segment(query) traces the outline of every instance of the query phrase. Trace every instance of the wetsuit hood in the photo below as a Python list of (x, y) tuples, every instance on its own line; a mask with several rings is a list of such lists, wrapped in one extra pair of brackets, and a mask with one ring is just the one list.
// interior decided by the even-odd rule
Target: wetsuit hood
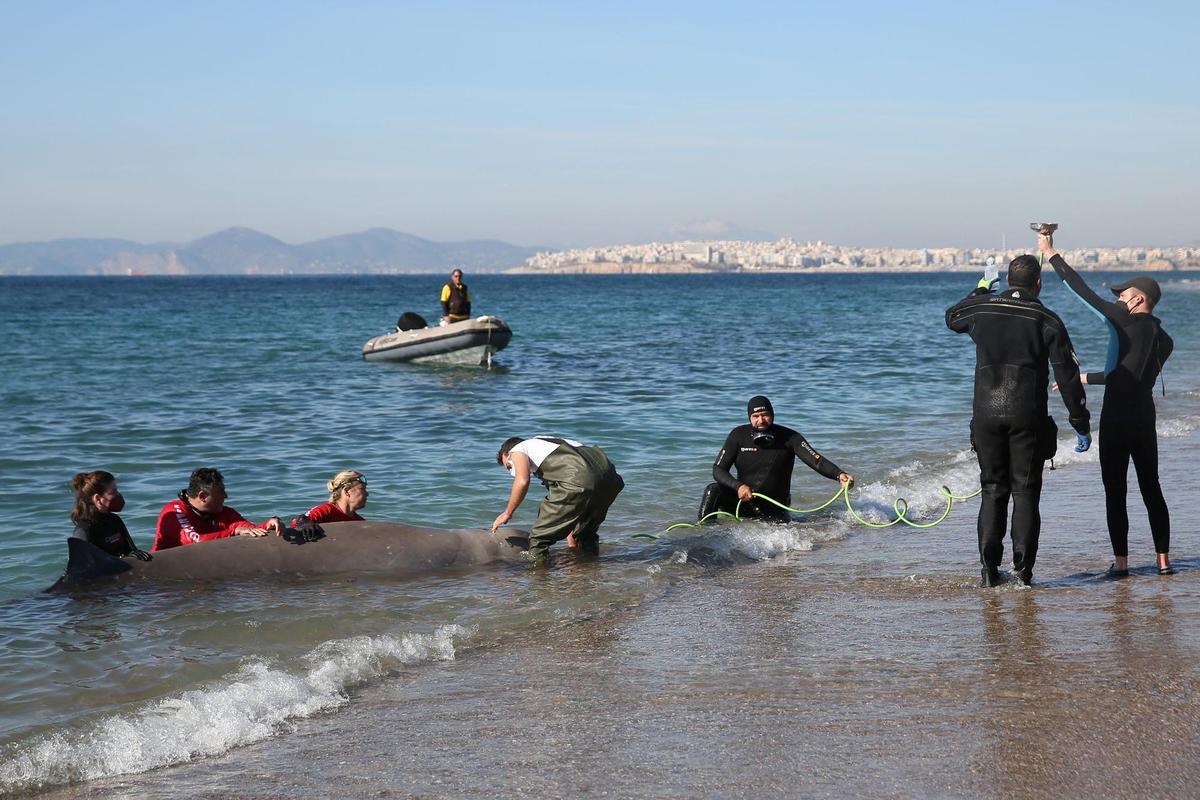
[(753, 397), (748, 401), (747, 412), (748, 417), (758, 412), (765, 412), (771, 414), (774, 418), (774, 411), (771, 403), (767, 397), (759, 395)]

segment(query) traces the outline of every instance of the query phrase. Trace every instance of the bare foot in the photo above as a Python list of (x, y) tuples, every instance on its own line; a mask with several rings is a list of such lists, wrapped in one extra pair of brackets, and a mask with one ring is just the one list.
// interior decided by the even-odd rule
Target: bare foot
[(574, 532), (568, 534), (566, 541), (568, 547), (572, 549), (576, 549), (577, 543), (574, 536)]

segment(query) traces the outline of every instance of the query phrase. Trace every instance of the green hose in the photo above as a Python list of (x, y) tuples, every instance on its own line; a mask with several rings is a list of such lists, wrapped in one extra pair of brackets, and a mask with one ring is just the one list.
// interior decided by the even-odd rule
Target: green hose
[[(835, 494), (822, 504), (810, 509), (792, 508), (760, 493), (752, 493), (754, 498), (767, 502), (787, 512), (802, 514), (814, 513), (822, 510), (833, 504), (839, 497), (843, 498), (847, 511), (859, 523), (869, 528), (878, 529), (888, 528), (902, 522), (911, 527), (919, 529), (927, 529), (932, 528), (944, 521), (949, 515), (955, 501), (967, 500), (977, 496), (982, 492), (981, 488), (968, 495), (960, 496), (953, 494), (947, 486), (943, 485), (940, 490), (946, 498), (946, 508), (938, 519), (928, 523), (917, 523), (906, 517), (910, 504), (903, 498), (897, 498), (892, 505), (897, 517), (885, 523), (874, 523), (862, 517), (853, 507), (849, 497), (849, 483), (841, 485)], [(664, 530), (664, 534), (678, 528), (692, 528), (699, 527), (709, 519), (725, 516), (741, 522), (740, 509), (743, 501), (739, 500), (733, 513), (716, 511), (706, 515), (695, 523), (681, 522), (670, 525)], [(651, 534), (635, 534), (629, 538), (645, 540), (657, 540), (662, 537)]]

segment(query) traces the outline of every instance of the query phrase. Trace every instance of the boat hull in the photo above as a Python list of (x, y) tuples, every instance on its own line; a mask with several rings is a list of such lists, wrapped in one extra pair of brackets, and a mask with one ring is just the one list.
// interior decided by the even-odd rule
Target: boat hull
[(373, 362), (434, 362), (468, 364), (488, 364), (492, 355), (505, 347), (511, 339), (512, 333), (507, 324), (497, 317), (482, 316), (473, 319), (409, 331), (398, 331), (373, 338), (364, 344), (362, 352), (365, 360)]

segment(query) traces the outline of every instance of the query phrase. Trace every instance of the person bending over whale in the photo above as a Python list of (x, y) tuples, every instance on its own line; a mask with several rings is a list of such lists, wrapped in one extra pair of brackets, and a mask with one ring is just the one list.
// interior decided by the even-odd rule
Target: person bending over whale
[(122, 519), (117, 515), (124, 508), (124, 499), (118, 489), (116, 478), (107, 471), (97, 470), (76, 474), (70, 483), (76, 495), (74, 508), (70, 517), (75, 526), (72, 537), (84, 540), (113, 556), (120, 557), (132, 555), (143, 561), (151, 560), (152, 556), (135, 545)]
[(286, 528), (278, 517), (271, 517), (259, 527), (248, 521), (234, 509), (224, 505), (227, 495), (223, 477), (218, 470), (211, 468), (198, 468), (191, 474), (187, 489), (180, 492), (178, 498), (166, 504), (159, 515), (152, 552), (232, 536), (264, 536), (271, 533), (281, 536)]
[(1169, 560), (1170, 528), (1169, 511), (1159, 479), (1156, 411), (1152, 392), (1166, 360), (1172, 354), (1174, 343), (1152, 311), (1161, 297), (1160, 285), (1150, 276), (1137, 276), (1110, 288), (1117, 301), (1107, 301), (1090, 288), (1054, 248), (1051, 232), (1039, 233), (1039, 248), (1059, 276), (1075, 295), (1106, 321), (1111, 335), (1106, 370), (1081, 375), (1082, 383), (1106, 386), (1099, 424), (1099, 459), (1106, 500), (1106, 517), (1114, 559), (1110, 574), (1118, 578), (1128, 574), (1128, 544), (1127, 481), (1129, 462), (1133, 461), (1143, 502), (1147, 510), (1160, 575), (1174, 574)]
[(566, 538), (569, 546), (593, 555), (598, 552), (598, 529), (605, 519), (608, 510), (625, 484), (603, 450), (568, 439), (546, 436), (530, 438), (511, 437), (503, 443), (497, 455), (497, 462), (508, 470), (514, 479), (507, 507), (495, 519), (491, 528), (492, 533), (510, 520), (526, 496), (532, 474), (541, 480), (548, 490), (529, 538), (529, 555), (536, 562), (545, 562), (550, 545)]
[(365, 506), (368, 498), (367, 481), (362, 473), (352, 470), (344, 470), (335, 475), (327, 484), (327, 489), (330, 493), (330, 501), (314, 507), (292, 523), (293, 528), (305, 518), (313, 523), (359, 521), (365, 519), (356, 512)]
[[(817, 452), (799, 432), (774, 423), (774, 409), (766, 396), (754, 396), (747, 404), (749, 423), (736, 427), (729, 433), (713, 467), (714, 482), (706, 486), (698, 516), (700, 520), (717, 510), (733, 514), (738, 502), (742, 501), (739, 514), (743, 517), (758, 517), (787, 521), (787, 512), (770, 503), (753, 501), (752, 493), (762, 494), (785, 506), (791, 504), (790, 489), (793, 466), (797, 457), (819, 474), (847, 485), (854, 478)], [(736, 469), (737, 477), (732, 474), (731, 469)]]

